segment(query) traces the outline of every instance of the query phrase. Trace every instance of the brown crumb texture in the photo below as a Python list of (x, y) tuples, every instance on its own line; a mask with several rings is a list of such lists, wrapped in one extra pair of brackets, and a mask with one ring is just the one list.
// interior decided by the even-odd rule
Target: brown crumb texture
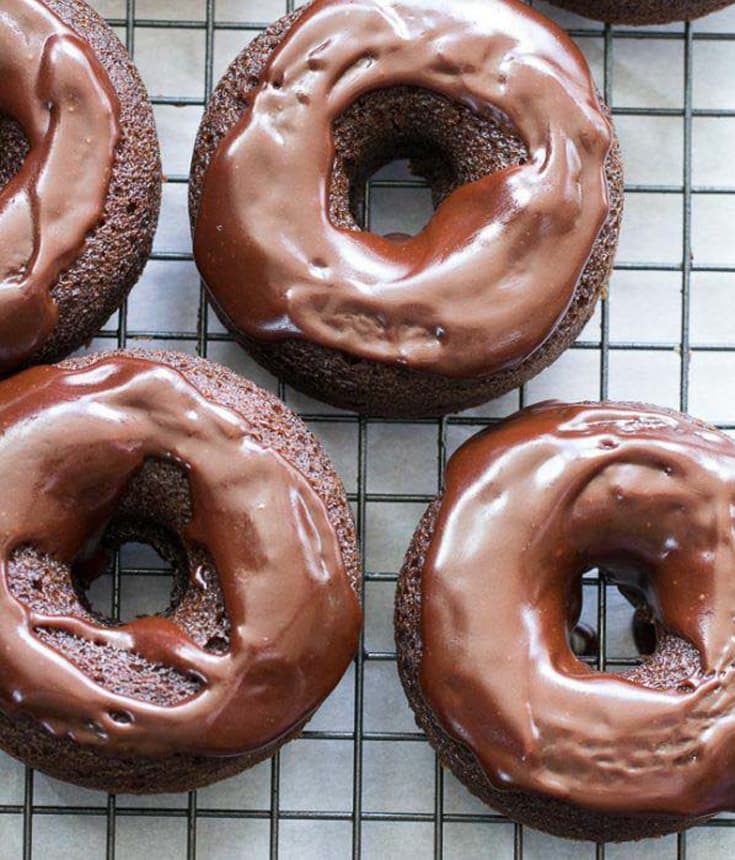
[[(152, 459), (130, 483), (101, 544), (109, 552), (130, 541), (149, 543), (175, 571), (171, 605), (165, 613), (199, 644), (215, 652), (227, 649), (229, 642), (229, 623), (216, 570), (206, 552), (199, 547), (187, 546), (180, 534), (191, 518), (191, 502), (187, 477), (177, 465)], [(205, 397), (242, 415), (251, 438), (277, 452), (302, 472), (326, 506), (329, 519), (336, 532), (350, 583), (359, 598), (361, 575), (354, 523), (343, 487), (320, 443), (293, 412), (274, 396), (227, 369), (206, 360), (169, 352), (130, 351), (121, 353), (155, 360), (179, 370)], [(305, 720), (286, 738), (245, 755), (223, 758), (178, 755), (166, 758), (119, 758), (50, 734), (29, 717), (10, 719), (0, 713), (0, 746), (15, 757), (58, 778), (110, 792), (149, 793), (187, 791), (238, 773), (273, 754), (282, 744), (302, 730)], [(136, 654), (82, 640), (63, 631), (40, 628), (36, 632), (40, 639), (64, 655), (101, 686), (120, 694), (163, 706), (174, 704), (198, 692), (199, 682), (168, 667), (149, 663)], [(8, 572), (9, 587), (18, 600), (36, 612), (52, 615), (63, 614), (117, 624), (91, 608), (79, 579), (69, 568), (32, 547), (22, 547), (12, 557)], [(63, 367), (79, 369), (94, 363), (98, 355), (64, 361)], [(191, 586), (191, 574), (199, 568), (209, 587), (205, 591)]]
[[(553, 362), (575, 339), (592, 314), (611, 274), (623, 209), (623, 175), (619, 145), (616, 138), (606, 163), (611, 209), (578, 285), (571, 307), (545, 344), (520, 365), (483, 378), (456, 379), (360, 358), (298, 338), (266, 344), (233, 329), (234, 336), (259, 363), (303, 392), (339, 407), (367, 414), (401, 417), (437, 416), (478, 405), (516, 388)], [(526, 148), (516, 133), (491, 119), (480, 117), (439, 95), (415, 88), (395, 87), (367, 94), (352, 105), (335, 123), (334, 136), (336, 151), (329, 197), (330, 216), (336, 225), (355, 230), (364, 182), (376, 169), (395, 159), (410, 158), (413, 171), (429, 181), (435, 205), (459, 185), (525, 160)], [(249, 44), (233, 62), (214, 91), (198, 133), (192, 163), (189, 196), (191, 224), (194, 230), (205, 173), (220, 143), (248, 105), (248, 95), (257, 84), (271, 54), (303, 12), (303, 8), (279, 20)], [(213, 305), (225, 324), (230, 325), (213, 300)]]
[(0, 192), (20, 169), (29, 149), (28, 141), (20, 125), (10, 117), (0, 111)]
[[(60, 275), (50, 292), (58, 307), (58, 319), (54, 331), (28, 364), (56, 361), (90, 340), (122, 302), (141, 274), (150, 253), (159, 212), (161, 192), (161, 165), (153, 112), (140, 76), (122, 44), (100, 16), (82, 0), (44, 0), (45, 4), (72, 28), (89, 44), (106, 70), (119, 99), (121, 135), (117, 148), (107, 197), (101, 222), (88, 235), (81, 253), (74, 263)], [(0, 113), (0, 191), (19, 169), (27, 152), (27, 141), (17, 123)]]
[(733, 0), (550, 0), (556, 5), (584, 16), (612, 23), (635, 25), (645, 25), (666, 23), (676, 21), (692, 20), (711, 13), (732, 4)]
[[(437, 498), (427, 509), (414, 534), (399, 575), (395, 607), (395, 631), (399, 674), (417, 723), (439, 755), (442, 765), (450, 770), (474, 794), (494, 809), (516, 821), (563, 838), (590, 840), (597, 842), (636, 840), (681, 831), (696, 821), (675, 816), (646, 814), (636, 815), (618, 815), (602, 813), (529, 792), (498, 790), (494, 788), (473, 753), (444, 729), (422, 696), (419, 679), (423, 648), (421, 637), (421, 577), (426, 555), (435, 529), (442, 498)], [(663, 634), (655, 655), (640, 666), (624, 674), (636, 683), (653, 688), (672, 687), (699, 666), (699, 656), (690, 644), (676, 637)]]

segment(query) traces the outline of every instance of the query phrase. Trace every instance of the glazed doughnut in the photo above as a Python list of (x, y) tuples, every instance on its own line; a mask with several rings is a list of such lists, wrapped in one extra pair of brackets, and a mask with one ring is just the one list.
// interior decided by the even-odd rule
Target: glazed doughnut
[[(192, 166), (190, 205), (196, 260), (218, 315), (255, 358), (298, 388), (343, 408), (394, 415), (437, 415), (481, 402), (519, 385), (559, 355), (585, 324), (610, 273), (621, 212), (622, 179), (613, 131), (582, 54), (559, 28), (515, 0), (419, 0), (319, 0), (274, 24), (236, 59), (216, 90), (200, 128)], [(438, 205), (432, 220), (417, 236), (382, 236), (359, 229), (356, 216), (365, 179), (387, 161), (413, 156), (416, 170), (429, 178)]]
[[(400, 674), (418, 722), (458, 778), (487, 803), (516, 820), (561, 836), (608, 842), (670, 833), (719, 811), (735, 809), (735, 674), (735, 442), (724, 434), (684, 415), (643, 405), (546, 403), (522, 412), (470, 440), (449, 460), (444, 494), (430, 506), (412, 541), (400, 577), (396, 608), (396, 633)], [(622, 675), (599, 672), (573, 655), (569, 638), (579, 613), (582, 573), (599, 565), (614, 584), (647, 606), (658, 630), (653, 654)]]
[[(297, 732), (342, 677), (356, 649), (361, 619), (357, 594), (360, 577), (355, 532), (343, 489), (323, 451), (299, 419), (276, 398), (225, 369), (204, 360), (171, 353), (140, 354), (119, 352), (33, 368), (0, 383), (0, 477), (7, 504), (0, 513), (0, 746), (14, 756), (61, 779), (112, 792), (184, 791), (235, 773), (265, 758)], [(175, 567), (177, 582), (169, 611), (119, 624), (94, 612), (84, 596), (91, 577), (100, 574), (102, 553), (131, 540), (150, 542)]]
[(59, 358), (88, 341), (121, 302), (138, 277), (150, 252), (160, 201), (160, 162), (152, 111), (141, 80), (121, 44), (99, 16), (79, 0), (4, 0), (0, 13), (0, 365), (0, 373), (7, 373), (28, 364)]
[(657, 24), (695, 19), (716, 11), (732, 4), (733, 0), (549, 0), (554, 4), (584, 16), (612, 23), (636, 25)]

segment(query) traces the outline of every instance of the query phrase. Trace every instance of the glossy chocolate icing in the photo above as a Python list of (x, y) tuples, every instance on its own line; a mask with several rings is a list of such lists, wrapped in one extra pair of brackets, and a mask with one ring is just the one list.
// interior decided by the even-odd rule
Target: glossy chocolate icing
[[(345, 571), (338, 539), (321, 498), (298, 470), (279, 455), (258, 445), (241, 415), (205, 399), (184, 377), (168, 366), (117, 355), (75, 372), (47, 366), (31, 369), (0, 384), (0, 480), (5, 502), (0, 507), (0, 709), (10, 716), (29, 715), (53, 733), (119, 755), (160, 756), (180, 752), (213, 756), (230, 755), (258, 749), (288, 733), (315, 709), (338, 682), (355, 652), (361, 620), (360, 608)], [(153, 615), (116, 627), (59, 614), (41, 615), (20, 603), (9, 590), (8, 566), (14, 550), (28, 544), (67, 564), (90, 552), (89, 539), (100, 536), (130, 480), (150, 457), (178, 463), (188, 474), (193, 514), (181, 537), (189, 546), (206, 548), (218, 573), (230, 624), (230, 644), (226, 653), (213, 653), (197, 645), (170, 619)], [(134, 652), (149, 662), (170, 667), (200, 681), (200, 691), (178, 704), (162, 706), (115, 694), (82, 673), (68, 658), (35, 635), (39, 629), (62, 631), (93, 643)], [(204, 579), (194, 575), (191, 587), (205, 587)]]
[[(445, 492), (422, 574), (422, 656), (419, 679), (423, 697), (447, 732), (471, 750), (496, 788), (534, 792), (589, 808), (616, 813), (657, 813), (699, 817), (735, 806), (735, 443), (723, 434), (677, 413), (637, 405), (546, 403), (523, 412), (462, 446), (448, 464)], [(601, 564), (617, 583), (644, 596), (666, 631), (691, 643), (700, 654), (700, 668), (670, 689), (651, 689), (624, 677), (598, 672), (577, 659), (570, 650), (570, 606), (576, 599), (583, 570)]]
[[(478, 377), (521, 363), (546, 341), (571, 304), (578, 281), (609, 210), (604, 164), (613, 137), (583, 55), (559, 28), (515, 0), (317, 0), (303, 14), (273, 54), (241, 118), (223, 140), (205, 175), (195, 234), (195, 258), (215, 303), (234, 328), (262, 341), (299, 337), (367, 359), (397, 363), (451, 377)], [(529, 161), (464, 185), (448, 196), (421, 234), (402, 241), (336, 227), (329, 219), (328, 197), (334, 150), (331, 125), (350, 104), (369, 91), (400, 85), (429, 89), (517, 129), (528, 149)]]
[(21, 125), (31, 147), (21, 169), (0, 193), (0, 372), (10, 371), (30, 358), (54, 328), (58, 310), (49, 292), (60, 274), (77, 258), (88, 234), (102, 218), (119, 133), (119, 102), (106, 72), (86, 43), (39, 0), (4, 0), (0, 9), (0, 111), (14, 118)]

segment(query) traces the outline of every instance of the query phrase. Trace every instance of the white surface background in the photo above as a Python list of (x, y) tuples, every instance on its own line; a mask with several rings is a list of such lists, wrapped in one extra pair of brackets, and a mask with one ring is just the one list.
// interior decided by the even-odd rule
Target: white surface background
[[(675, 837), (632, 845), (599, 847), (556, 840), (492, 816), (449, 774), (438, 773), (433, 752), (417, 732), (393, 663), (392, 612), (395, 573), (427, 497), (437, 491), (440, 426), (437, 422), (385, 424), (344, 415), (330, 422), (312, 420), (354, 498), (364, 474), (364, 532), (367, 573), (365, 647), (368, 654), (361, 679), (353, 667), (308, 728), (328, 736), (298, 740), (285, 747), (276, 766), (268, 762), (236, 778), (190, 796), (109, 799), (35, 774), (27, 778), (23, 767), (0, 755), (0, 804), (17, 804), (17, 814), (0, 814), (0, 858), (22, 857), (24, 824), (32, 829), (32, 857), (88, 860), (104, 856), (110, 842), (117, 860), (137, 858), (266, 858), (271, 850), (271, 789), (274, 777), (279, 785), (278, 857), (314, 860), (352, 857), (355, 693), (362, 684), (362, 855), (365, 859), (434, 857), (437, 807), (443, 811), (442, 855), (453, 860), (481, 858), (676, 858), (722, 860), (735, 856), (735, 828), (708, 825), (694, 828), (678, 843)], [(522, 400), (599, 398), (606, 378), (608, 396), (688, 407), (693, 414), (730, 428), (735, 427), (735, 354), (721, 347), (735, 348), (735, 283), (732, 272), (702, 272), (697, 267), (735, 266), (735, 41), (698, 35), (735, 33), (735, 8), (695, 23), (691, 54), (694, 109), (729, 109), (728, 118), (693, 117), (691, 148), (693, 187), (730, 187), (732, 194), (693, 193), (690, 223), (686, 219), (683, 189), (686, 154), (684, 111), (685, 41), (681, 24), (656, 30), (666, 38), (629, 39), (613, 34), (609, 64), (613, 108), (667, 109), (665, 116), (617, 115), (616, 122), (623, 148), (628, 185), (672, 186), (675, 192), (628, 193), (617, 270), (605, 318), (600, 308), (582, 335), (583, 348), (573, 349), (527, 387)], [(153, 98), (187, 97), (196, 104), (156, 107), (165, 172), (174, 180), (185, 177), (204, 96), (206, 29), (202, 26), (163, 30), (144, 25), (146, 19), (206, 20), (206, 0), (136, 0), (133, 53)], [(151, 261), (128, 302), (127, 344), (161, 345), (136, 333), (162, 331), (183, 333), (164, 346), (192, 352), (197, 349), (199, 283), (190, 253), (185, 183), (171, 180), (164, 188), (163, 210), (154, 250), (164, 258)], [(420, 227), (429, 207), (426, 190), (373, 189), (372, 225), (378, 231)], [(163, 576), (123, 577), (122, 616), (162, 609), (168, 601), (168, 580)], [(222, 337), (223, 329), (209, 312), (207, 354), (278, 392), (278, 382), (252, 363), (240, 349)], [(285, 0), (215, 0), (215, 21), (270, 21), (285, 11)], [(602, 26), (537, 4), (563, 24), (586, 32), (579, 40), (603, 89), (605, 42)], [(486, 419), (515, 411), (521, 401), (516, 392), (445, 425), (450, 452)], [(608, 589), (608, 656), (628, 657), (635, 653), (628, 636), (629, 611), (614, 589)], [(214, 81), (251, 36), (252, 31), (226, 29), (213, 32)], [(694, 266), (688, 305), (682, 303), (684, 233), (690, 225)], [(682, 314), (690, 321), (689, 397), (682, 402)], [(338, 412), (287, 389), (286, 402), (305, 413), (338, 416)], [(95, 0), (98, 10), (124, 24), (126, 0)], [(123, 564), (155, 565), (150, 552), (132, 547), (124, 553)], [(595, 623), (597, 588), (587, 588), (584, 616)], [(343, 820), (299, 820), (300, 813), (339, 812)], [(31, 821), (24, 819), (23, 802), (30, 791), (35, 811)], [(664, 348), (635, 351), (624, 346), (636, 340)], [(385, 821), (379, 816), (394, 812), (424, 820)], [(105, 606), (107, 582), (96, 585), (97, 606)], [(95, 342), (94, 348), (111, 349), (118, 341), (113, 336)], [(600, 344), (604, 326), (611, 346), (605, 359)], [(416, 501), (397, 503), (389, 499), (396, 494), (416, 496)], [(115, 316), (107, 331), (124, 338)], [(642, 263), (661, 264), (662, 270), (635, 270)], [(186, 811), (196, 809), (195, 827), (189, 828)], [(400, 740), (375, 739), (394, 732)], [(236, 817), (244, 809), (257, 817)], [(74, 813), (76, 806), (96, 814)]]

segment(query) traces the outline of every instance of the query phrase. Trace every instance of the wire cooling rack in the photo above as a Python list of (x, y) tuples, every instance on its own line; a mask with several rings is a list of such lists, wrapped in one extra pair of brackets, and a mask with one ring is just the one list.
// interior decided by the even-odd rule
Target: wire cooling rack
[[(152, 798), (109, 797), (60, 784), (3, 757), (0, 761), (0, 858), (181, 858), (219, 860), (226, 858), (526, 858), (732, 858), (735, 848), (735, 819), (723, 815), (678, 837), (620, 846), (562, 842), (513, 824), (479, 804), (441, 768), (412, 720), (397, 680), (391, 631), (393, 589), (402, 554), (422, 510), (438, 488), (447, 455), (478, 428), (542, 397), (644, 399), (692, 411), (729, 431), (735, 430), (735, 178), (731, 154), (735, 146), (735, 15), (731, 10), (694, 24), (651, 29), (609, 28), (537, 4), (568, 27), (589, 58), (621, 135), (627, 167), (627, 212), (611, 293), (573, 348), (536, 381), (488, 406), (445, 419), (407, 422), (355, 417), (307, 399), (261, 371), (234, 345), (208, 309), (192, 263), (185, 206), (188, 156), (202, 109), (218, 77), (238, 50), (268, 23), (294, 6), (287, 0), (95, 0), (142, 69), (155, 106), (167, 172), (161, 224), (151, 262), (126, 305), (92, 346), (160, 346), (208, 355), (270, 387), (301, 413), (327, 446), (343, 476), (356, 515), (366, 569), (364, 641), (351, 671), (303, 734), (269, 762), (226, 783), (187, 795)], [(116, 618), (164, 607), (171, 576), (145, 548), (123, 548), (108, 580), (93, 597)], [(594, 572), (585, 579), (584, 618), (597, 627), (600, 643), (597, 666), (614, 670), (637, 659), (629, 637), (629, 613), (616, 590)], [(366, 221), (381, 231), (419, 226), (429, 198), (422, 183), (399, 169), (387, 169), (369, 184)]]

